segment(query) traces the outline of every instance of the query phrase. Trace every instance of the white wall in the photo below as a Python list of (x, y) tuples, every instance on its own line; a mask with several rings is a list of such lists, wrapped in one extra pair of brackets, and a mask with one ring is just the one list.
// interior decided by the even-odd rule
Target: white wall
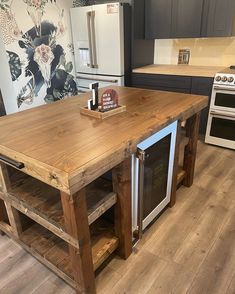
[(0, 84), (0, 88), (1, 90), (4, 103), (7, 114), (9, 114), (17, 111), (16, 96), (15, 90), (13, 84), (11, 77), (8, 61), (5, 47), (4, 45), (0, 34)]
[(179, 39), (175, 39), (155, 40), (155, 54), (154, 63), (159, 64), (178, 64), (178, 55), (179, 49), (190, 49), (191, 51), (190, 63), (188, 64), (195, 65), (220, 66), (230, 66), (231, 64), (235, 64), (235, 37), (227, 37), (225, 38), (205, 38)]

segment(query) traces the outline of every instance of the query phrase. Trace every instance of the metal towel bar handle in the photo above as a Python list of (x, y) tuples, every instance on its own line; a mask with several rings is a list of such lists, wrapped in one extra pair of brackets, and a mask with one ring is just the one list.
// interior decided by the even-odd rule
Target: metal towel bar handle
[(6, 156), (0, 154), (0, 161), (1, 161), (14, 167), (18, 169), (23, 169), (24, 167), (24, 163), (16, 161)]

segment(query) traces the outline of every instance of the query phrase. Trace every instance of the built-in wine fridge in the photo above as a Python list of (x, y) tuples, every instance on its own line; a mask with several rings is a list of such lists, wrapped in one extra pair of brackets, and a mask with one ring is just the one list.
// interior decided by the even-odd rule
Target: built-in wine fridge
[(177, 121), (176, 121), (137, 145), (137, 153), (132, 158), (132, 200), (133, 228), (133, 232), (138, 233), (138, 237), (141, 238), (143, 230), (150, 224), (167, 205), (170, 201), (172, 182), (176, 138), (177, 128)]

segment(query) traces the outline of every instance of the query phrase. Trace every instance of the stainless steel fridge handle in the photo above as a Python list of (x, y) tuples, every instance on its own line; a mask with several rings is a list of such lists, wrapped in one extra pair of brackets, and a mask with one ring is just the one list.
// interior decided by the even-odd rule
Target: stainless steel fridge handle
[(78, 79), (87, 80), (97, 81), (102, 82), (117, 83), (118, 83), (118, 80), (114, 80), (104, 79), (97, 78), (99, 79), (93, 78), (88, 78), (80, 76), (77, 76)]
[(92, 35), (91, 33), (92, 48), (93, 58), (93, 62), (92, 67), (94, 68), (98, 68), (97, 59), (96, 43), (96, 39), (95, 22), (95, 11), (92, 11), (91, 14), (91, 29)]
[(87, 91), (82, 90), (78, 89), (78, 93), (87, 93)]
[(92, 49), (93, 51), (92, 44), (92, 40), (91, 25), (91, 14), (92, 12), (90, 11), (88, 12), (87, 13), (87, 22), (88, 34), (89, 50), (90, 64), (87, 65), (92, 68), (93, 66), (93, 54)]

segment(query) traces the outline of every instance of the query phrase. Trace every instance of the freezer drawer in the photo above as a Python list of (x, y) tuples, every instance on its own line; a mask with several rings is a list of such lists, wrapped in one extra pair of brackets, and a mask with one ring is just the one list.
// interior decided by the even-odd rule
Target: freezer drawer
[(107, 87), (108, 86), (112, 87), (113, 86), (124, 86), (124, 77), (103, 76), (93, 75), (91, 75), (77, 74), (77, 84), (79, 91), (83, 92), (87, 92), (90, 91), (89, 86), (92, 83), (98, 82), (99, 84), (99, 88)]

